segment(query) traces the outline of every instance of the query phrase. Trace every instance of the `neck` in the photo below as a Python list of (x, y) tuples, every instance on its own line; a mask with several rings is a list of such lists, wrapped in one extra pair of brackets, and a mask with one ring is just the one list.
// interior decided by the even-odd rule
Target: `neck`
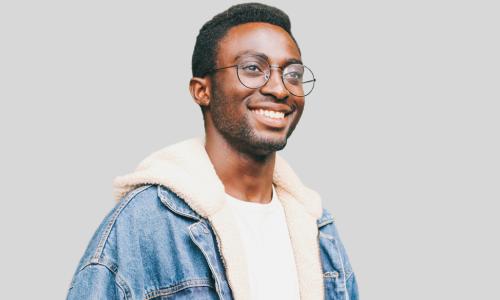
[(266, 155), (253, 155), (239, 150), (218, 133), (207, 131), (205, 139), (205, 148), (216, 173), (222, 182), (225, 188), (225, 192), (233, 197), (246, 201), (258, 203), (270, 203), (272, 195), (272, 185), (275, 161), (275, 151)]

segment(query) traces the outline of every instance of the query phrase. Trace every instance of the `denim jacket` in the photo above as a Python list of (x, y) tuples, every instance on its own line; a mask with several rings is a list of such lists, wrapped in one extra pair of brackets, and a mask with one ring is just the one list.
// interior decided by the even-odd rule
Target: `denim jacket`
[[(114, 182), (116, 199), (120, 201), (105, 218), (93, 236), (79, 264), (71, 282), (67, 299), (250, 299), (245, 258), (245, 251), (234, 225), (235, 218), (225, 200), (222, 183), (218, 179), (205, 151), (202, 139), (192, 139), (165, 148), (152, 154), (143, 161), (134, 172), (116, 178)], [(356, 279), (330, 213), (321, 207), (321, 201), (318, 194), (304, 186), (283, 159), (277, 155), (273, 183), (284, 208), (297, 267), (301, 299), (329, 299), (358, 300)]]

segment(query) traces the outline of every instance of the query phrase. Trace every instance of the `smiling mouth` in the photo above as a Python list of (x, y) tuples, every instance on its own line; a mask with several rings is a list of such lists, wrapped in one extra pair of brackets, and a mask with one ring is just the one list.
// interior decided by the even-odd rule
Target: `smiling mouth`
[(266, 109), (250, 109), (251, 112), (256, 116), (256, 120), (260, 123), (270, 128), (283, 129), (287, 127), (289, 120), (288, 115), (294, 112), (292, 111), (288, 112), (288, 113), (277, 111), (270, 110)]
[(286, 115), (284, 112), (280, 112), (269, 110), (259, 109), (250, 110), (259, 115), (261, 115), (271, 119), (282, 120), (284, 120)]

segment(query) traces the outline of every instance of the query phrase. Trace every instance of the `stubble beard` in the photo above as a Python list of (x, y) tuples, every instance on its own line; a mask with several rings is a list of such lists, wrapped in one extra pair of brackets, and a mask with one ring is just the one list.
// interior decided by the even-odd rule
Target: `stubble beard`
[(267, 138), (260, 136), (253, 131), (249, 124), (248, 115), (243, 115), (243, 119), (239, 120), (230, 117), (238, 114), (237, 111), (228, 110), (228, 108), (233, 109), (238, 109), (230, 104), (232, 100), (225, 96), (219, 89), (217, 83), (213, 81), (213, 90), (210, 111), (214, 126), (230, 145), (242, 152), (250, 154), (265, 155), (281, 150), (287, 145), (287, 139), (291, 133), (291, 129), (287, 134), (285, 139), (281, 140)]

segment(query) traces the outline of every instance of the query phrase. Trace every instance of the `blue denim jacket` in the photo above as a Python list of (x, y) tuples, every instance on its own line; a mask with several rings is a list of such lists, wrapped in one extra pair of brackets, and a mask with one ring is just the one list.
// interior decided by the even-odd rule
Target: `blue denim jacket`
[[(225, 274), (224, 264), (213, 229), (207, 219), (203, 218), (174, 193), (164, 186), (155, 184), (148, 184), (136, 188), (126, 194), (102, 222), (92, 238), (77, 268), (69, 289), (67, 299), (234, 299)], [(356, 279), (331, 215), (323, 208), (323, 214), (317, 221), (319, 232), (318, 238), (323, 272), (324, 290), (325, 299), (346, 300), (358, 300), (358, 293)]]
[[(101, 299), (105, 298), (144, 299), (222, 299), (251, 300), (246, 251), (237, 228), (236, 216), (227, 202), (224, 184), (219, 178), (206, 151), (204, 138), (193, 138), (166, 147), (147, 156), (132, 173), (114, 178), (115, 198), (120, 202), (103, 222), (92, 239), (75, 275), (68, 295), (68, 299)], [(323, 209), (320, 195), (304, 185), (288, 163), (276, 152), (272, 182), (283, 208), (296, 265), (299, 289), (301, 300), (332, 299), (358, 299), (355, 278), (331, 216)]]

